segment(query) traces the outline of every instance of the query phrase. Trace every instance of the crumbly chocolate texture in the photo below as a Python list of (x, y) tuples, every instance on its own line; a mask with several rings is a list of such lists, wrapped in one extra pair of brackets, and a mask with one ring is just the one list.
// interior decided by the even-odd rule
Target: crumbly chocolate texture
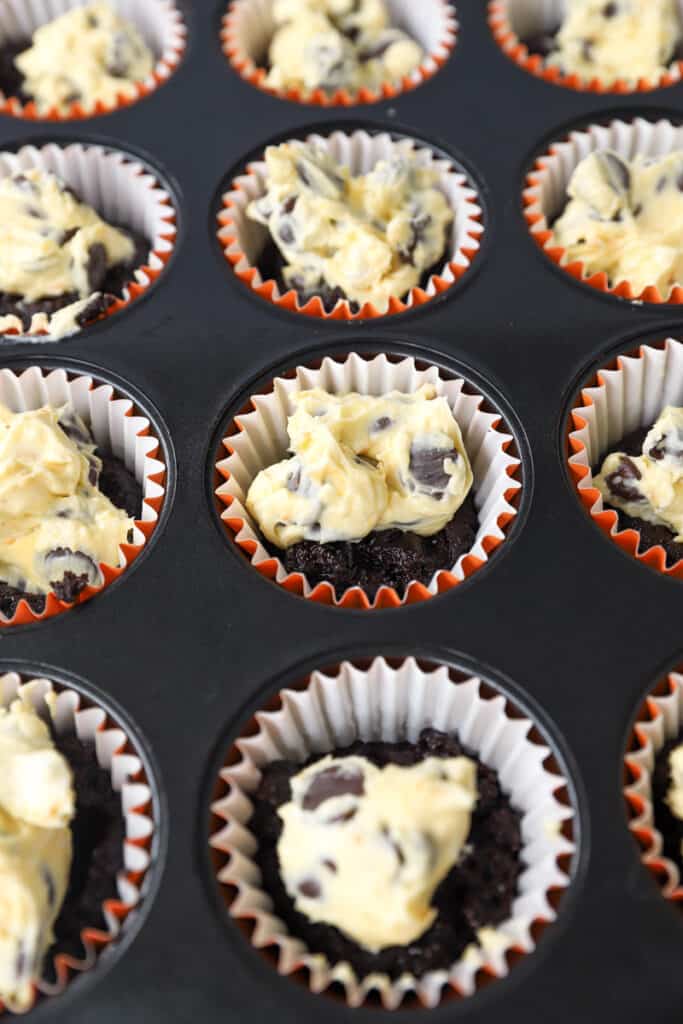
[(17, 98), (24, 103), (30, 102), (31, 97), (23, 91), (24, 77), (14, 64), (15, 58), (22, 52), (31, 46), (31, 38), (18, 42), (11, 42), (0, 46), (0, 91), (7, 97)]
[(62, 909), (55, 925), (55, 941), (46, 958), (44, 976), (52, 981), (54, 956), (61, 953), (79, 957), (83, 952), (80, 934), (85, 926), (107, 930), (102, 908), (105, 900), (118, 898), (117, 875), (124, 869), (123, 850), (125, 826), (120, 797), (112, 788), (110, 773), (99, 765), (94, 744), (83, 742), (73, 734), (61, 735), (53, 736), (58, 751), (66, 758), (73, 772), (76, 797), (76, 812), (72, 823), (73, 857), (69, 885)]
[[(666, 553), (666, 567), (671, 567), (683, 558), (683, 543), (676, 541), (676, 534), (666, 526), (654, 524), (637, 517), (631, 516), (605, 502), (605, 506), (610, 508), (617, 512), (619, 530), (633, 529), (639, 533), (641, 538), (639, 548), (641, 553), (655, 546), (662, 546)], [(642, 454), (644, 441), (652, 425), (632, 432), (605, 452), (601, 459), (601, 464), (608, 455), (614, 452), (621, 452), (630, 456), (638, 456)], [(595, 467), (593, 473), (599, 472), (600, 467)]]
[[(112, 304), (116, 298), (123, 298), (124, 288), (134, 279), (134, 271), (147, 263), (151, 247), (149, 241), (138, 233), (124, 226), (112, 225), (129, 237), (135, 248), (132, 260), (106, 270), (106, 256), (101, 245), (97, 244), (91, 247), (88, 268), (89, 282), (93, 292), (98, 292), (76, 318), (78, 326), (83, 327), (100, 317)], [(0, 316), (14, 315), (20, 318), (25, 331), (29, 330), (33, 315), (40, 313), (50, 315), (67, 306), (78, 301), (80, 297), (76, 292), (68, 292), (59, 296), (45, 297), (28, 303), (19, 295), (0, 292)]]
[(360, 586), (372, 600), (381, 586), (391, 586), (401, 594), (414, 579), (427, 586), (436, 571), (452, 569), (460, 556), (470, 551), (475, 542), (479, 520), (471, 491), (456, 514), (444, 529), (433, 535), (424, 537), (414, 533), (395, 529), (373, 532), (358, 542), (334, 542), (322, 544), (312, 541), (302, 541), (285, 550), (276, 551), (288, 572), (303, 572), (312, 586), (325, 581), (331, 583), (339, 593), (352, 586)]
[[(282, 271), (286, 264), (284, 258), (270, 237), (258, 258), (258, 268), (264, 280), (275, 280), (282, 294), (288, 292), (292, 287), (284, 279)], [(304, 305), (313, 298), (317, 297), (321, 299), (325, 312), (331, 313), (339, 301), (348, 301), (351, 312), (356, 315), (360, 310), (358, 302), (348, 300), (346, 295), (342, 289), (325, 284), (313, 291), (300, 287), (294, 287), (300, 304)], [(446, 258), (446, 249), (437, 261), (423, 274), (418, 286), (425, 291), (432, 276), (441, 272)]]
[[(123, 509), (129, 516), (137, 518), (141, 515), (142, 501), (142, 487), (121, 461), (113, 456), (97, 450), (97, 454), (102, 461), (102, 469), (98, 483), (99, 489), (119, 508)], [(20, 600), (25, 599), (34, 613), (40, 615), (45, 609), (45, 595), (28, 593), (11, 586), (7, 582), (0, 580), (0, 612), (7, 618), (13, 618)], [(88, 573), (78, 574), (67, 571), (61, 580), (52, 587), (59, 599), (69, 603), (73, 603), (88, 584)], [(129, 535), (129, 543), (133, 539)]]
[[(249, 826), (259, 842), (255, 859), (262, 873), (264, 887), (274, 902), (274, 913), (285, 922), (291, 933), (304, 941), (312, 952), (325, 954), (331, 962), (349, 961), (360, 978), (377, 971), (396, 979), (406, 971), (417, 978), (432, 970), (446, 969), (460, 957), (467, 946), (478, 941), (476, 933), (481, 927), (499, 925), (510, 916), (521, 870), (521, 815), (502, 791), (497, 774), (452, 736), (427, 728), (420, 735), (418, 743), (356, 743), (346, 749), (334, 751), (336, 757), (359, 755), (380, 767), (390, 763), (409, 766), (431, 757), (449, 758), (465, 755), (477, 763), (478, 803), (473, 813), (466, 853), (437, 889), (433, 903), (438, 915), (433, 925), (410, 946), (390, 947), (372, 954), (332, 926), (313, 922), (297, 911), (280, 877), (277, 844), (283, 826), (276, 810), (291, 799), (290, 780), (303, 766), (282, 760), (267, 766), (254, 799), (254, 813)], [(309, 764), (320, 758), (312, 757)]]
[(666, 800), (671, 783), (669, 760), (672, 753), (683, 741), (683, 733), (675, 739), (668, 742), (656, 756), (654, 768), (652, 775), (652, 795), (655, 825), (663, 839), (663, 854), (683, 869), (683, 856), (681, 852), (681, 844), (683, 840), (683, 821), (674, 816)]

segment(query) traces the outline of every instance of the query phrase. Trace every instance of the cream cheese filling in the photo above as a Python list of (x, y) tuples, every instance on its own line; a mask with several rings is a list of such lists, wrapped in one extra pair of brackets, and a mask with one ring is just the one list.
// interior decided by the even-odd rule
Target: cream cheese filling
[(465, 757), (443, 759), (431, 758), (409, 767), (390, 764), (380, 769), (360, 756), (327, 757), (302, 770), (291, 779), (292, 800), (277, 810), (284, 826), (277, 847), (281, 876), (297, 909), (311, 920), (336, 926), (346, 935), (373, 953), (390, 946), (410, 944), (428, 929), (437, 915), (430, 903), (438, 886), (457, 862), (468, 837), (477, 796), (475, 762)]
[(629, 163), (610, 151), (601, 151), (587, 156), (575, 169), (568, 187), (569, 203), (553, 226), (553, 244), (566, 249), (566, 264), (580, 259), (588, 274), (604, 271), (612, 284), (629, 280), (637, 296), (648, 286), (656, 286), (665, 298), (674, 285), (683, 283), (683, 151), (676, 151), (660, 158), (648, 159), (638, 155)]
[(665, 72), (672, 61), (682, 33), (676, 0), (565, 0), (566, 13), (555, 41), (556, 49), (547, 57), (547, 63), (558, 66), (566, 73), (576, 73), (586, 81), (596, 77), (608, 86), (618, 79), (633, 81), (640, 78), (651, 80)]
[(90, 585), (101, 582), (100, 563), (120, 564), (120, 545), (125, 543), (135, 521), (114, 505), (97, 487), (101, 464), (87, 428), (69, 406), (58, 409), (47, 406), (30, 412), (14, 413), (0, 404), (0, 578), (18, 589), (32, 593), (47, 593), (68, 571), (78, 575), (87, 574)]
[(248, 216), (266, 226), (287, 263), (282, 273), (287, 285), (313, 295), (323, 287), (341, 290), (348, 299), (361, 305), (368, 301), (385, 310), (391, 297), (401, 298), (420, 283), (424, 274), (443, 258), (454, 213), (438, 186), (439, 176), (433, 168), (421, 166), (415, 157), (395, 156), (378, 162), (368, 174), (352, 177), (347, 167), (338, 164), (318, 145), (295, 141), (266, 149), (266, 195), (248, 204)]
[(409, 395), (395, 392), (379, 397), (351, 393), (339, 396), (317, 389), (292, 394), (294, 412), (287, 421), (292, 456), (258, 473), (247, 494), (247, 507), (266, 537), (282, 549), (306, 539), (321, 542), (360, 540), (374, 530), (397, 529), (429, 536), (444, 528), (459, 509), (472, 486), (473, 475), (459, 427), (445, 397), (438, 397), (430, 384)]
[(23, 88), (35, 101), (40, 113), (44, 114), (55, 107), (62, 115), (67, 113), (71, 104), (77, 101), (89, 112), (99, 101), (110, 107), (115, 105), (120, 95), (130, 98), (136, 95), (136, 85), (150, 76), (155, 64), (154, 57), (135, 26), (118, 15), (111, 5), (105, 2), (96, 2), (72, 9), (38, 28), (34, 33), (31, 46), (16, 57), (15, 65), (24, 78)]
[(74, 815), (75, 797), (70, 767), (55, 748), (48, 729), (29, 702), (19, 698), (7, 709), (0, 709), (0, 998), (22, 1008), (31, 1004), (33, 980), (40, 974), (44, 957), (53, 940), (52, 930), (66, 894), (72, 858), (72, 842), (69, 824)]
[(605, 459), (600, 473), (594, 481), (606, 501), (630, 515), (654, 524), (666, 526), (676, 534), (676, 541), (683, 542), (683, 408), (670, 406), (665, 408), (645, 438), (640, 456), (629, 456), (618, 452), (612, 453)]
[(420, 67), (424, 54), (420, 45), (399, 28), (391, 26), (389, 11), (384, 0), (275, 0), (273, 11), (276, 28), (269, 50), (270, 69), (265, 84), (275, 90), (295, 89), (307, 93), (320, 89), (330, 92), (340, 89), (348, 89), (355, 92), (363, 88), (377, 90), (383, 83), (399, 81)]

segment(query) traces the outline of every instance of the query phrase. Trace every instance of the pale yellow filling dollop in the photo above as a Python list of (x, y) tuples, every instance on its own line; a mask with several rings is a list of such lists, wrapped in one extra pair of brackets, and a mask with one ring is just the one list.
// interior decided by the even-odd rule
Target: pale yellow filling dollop
[(286, 284), (310, 294), (325, 285), (332, 289), (341, 289), (346, 298), (361, 305), (368, 301), (384, 312), (391, 298), (402, 298), (422, 281), (424, 274), (444, 256), (454, 212), (438, 186), (439, 176), (435, 169), (423, 166), (415, 156), (395, 156), (378, 162), (369, 173), (355, 177), (317, 145), (294, 141), (266, 149), (266, 195), (248, 205), (248, 216), (267, 226), (286, 263), (283, 273)]
[(53, 108), (65, 115), (73, 102), (79, 102), (86, 111), (91, 111), (98, 101), (112, 107), (121, 95), (131, 99), (136, 93), (136, 85), (150, 76), (155, 64), (154, 57), (134, 24), (124, 19), (107, 2), (94, 2), (72, 9), (38, 28), (33, 36), (31, 47), (19, 54), (15, 60), (16, 67), (25, 78), (23, 88), (36, 102), (39, 112), (45, 114)]
[(311, 920), (332, 925), (373, 953), (390, 946), (410, 944), (429, 928), (437, 915), (430, 903), (439, 884), (457, 862), (469, 835), (472, 812), (477, 802), (476, 763), (465, 757), (443, 759), (431, 758), (409, 767), (390, 764), (380, 769), (358, 755), (336, 758), (329, 756), (309, 766), (291, 779), (292, 800), (277, 811), (284, 825), (277, 849), (282, 879), (298, 910)]
[(374, 530), (397, 529), (429, 536), (444, 528), (460, 508), (472, 485), (473, 475), (460, 430), (445, 397), (438, 397), (430, 384), (409, 395), (395, 392), (379, 397), (351, 393), (339, 396), (317, 389), (292, 394), (295, 412), (287, 419), (292, 457), (259, 472), (247, 494), (247, 506), (266, 537), (284, 549), (304, 539), (323, 542), (360, 540)]

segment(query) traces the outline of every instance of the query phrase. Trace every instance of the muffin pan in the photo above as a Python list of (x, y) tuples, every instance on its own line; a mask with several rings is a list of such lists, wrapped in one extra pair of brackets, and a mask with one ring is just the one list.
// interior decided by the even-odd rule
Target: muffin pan
[[(187, 26), (187, 49), (174, 74), (142, 102), (80, 123), (39, 124), (7, 116), (0, 119), (0, 151), (75, 142), (120, 150), (151, 167), (173, 197), (178, 224), (173, 256), (153, 287), (119, 314), (59, 343), (3, 338), (0, 369), (57, 368), (110, 383), (151, 418), (167, 467), (166, 496), (158, 527), (134, 569), (95, 599), (49, 621), (3, 629), (0, 669), (85, 681), (132, 720), (157, 768), (162, 830), (169, 846), (130, 930), (95, 969), (73, 979), (65, 994), (39, 1002), (28, 1018), (66, 1024), (198, 1020), (205, 1024), (349, 1020), (343, 992), (313, 993), (253, 947), (225, 906), (209, 844), (218, 775), (234, 740), (280, 691), (326, 666), (415, 656), (491, 682), (539, 726), (566, 778), (577, 826), (568, 883), (533, 954), (511, 956), (507, 978), (427, 1009), (415, 998), (388, 1012), (375, 997), (353, 1012), (359, 1022), (383, 1019), (486, 1022), (612, 1020), (678, 1024), (683, 996), (683, 920), (641, 861), (642, 850), (629, 831), (623, 769), (635, 718), (647, 694), (681, 662), (681, 581), (644, 568), (605, 537), (582, 507), (567, 465), (567, 427), (581, 387), (620, 353), (683, 336), (683, 315), (672, 305), (635, 304), (575, 282), (548, 259), (530, 236), (521, 198), (536, 156), (570, 131), (617, 120), (679, 121), (683, 84), (634, 96), (601, 95), (556, 87), (517, 67), (496, 44), (481, 0), (458, 0), (458, 42), (443, 67), (419, 87), (371, 105), (330, 109), (285, 101), (255, 88), (232, 68), (220, 46), (225, 3), (177, 0)], [(407, 355), (462, 377), (504, 415), (522, 463), (519, 507), (503, 544), (470, 579), (425, 603), (369, 612), (299, 600), (256, 572), (220, 524), (214, 497), (216, 454), (227, 423), (243, 403), (282, 371), (353, 353)], [(235, 277), (216, 236), (216, 216), (225, 187), (272, 139), (340, 130), (391, 133), (425, 142), (468, 171), (484, 212), (481, 250), (458, 284), (416, 308), (369, 321), (331, 322), (266, 303)]]

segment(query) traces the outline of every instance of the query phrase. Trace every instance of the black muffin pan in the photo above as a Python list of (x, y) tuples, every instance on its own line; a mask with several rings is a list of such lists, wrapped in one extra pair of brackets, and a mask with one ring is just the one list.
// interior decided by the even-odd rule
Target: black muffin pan
[[(581, 507), (564, 466), (566, 415), (582, 381), (616, 352), (683, 332), (683, 308), (632, 305), (578, 284), (552, 265), (532, 240), (522, 214), (522, 188), (535, 154), (574, 125), (637, 114), (681, 118), (683, 84), (639, 96), (599, 96), (552, 86), (522, 71), (500, 51), (487, 26), (485, 0), (458, 0), (458, 45), (444, 68), (426, 84), (387, 103), (332, 110), (283, 102), (243, 82), (220, 51), (219, 34), (224, 2), (180, 0), (188, 25), (188, 50), (178, 71), (146, 100), (105, 117), (54, 125), (1, 117), (0, 148), (51, 140), (103, 143), (144, 159), (171, 190), (178, 208), (178, 239), (170, 264), (155, 286), (124, 311), (59, 344), (3, 340), (2, 366), (59, 366), (114, 383), (152, 417), (166, 449), (169, 491), (159, 528), (134, 569), (94, 600), (52, 620), (0, 633), (0, 666), (85, 680), (104, 702), (122, 708), (142, 740), (158, 790), (162, 837), (144, 902), (119, 946), (59, 998), (39, 1003), (28, 1018), (63, 1024), (181, 1022), (253, 1024), (351, 1020), (345, 1004), (280, 976), (230, 919), (212, 873), (208, 842), (216, 774), (231, 741), (251, 715), (284, 683), (346, 658), (416, 654), (489, 675), (535, 716), (568, 771), (578, 810), (572, 884), (534, 954), (471, 999), (449, 999), (433, 1011), (410, 1006), (394, 1013), (396, 1021), (538, 1022), (679, 1022), (683, 1003), (683, 916), (659, 894), (628, 831), (622, 788), (623, 756), (634, 716), (646, 692), (682, 657), (683, 584), (646, 569), (606, 540)], [(258, 383), (279, 371), (330, 353), (354, 350), (411, 354), (462, 374), (504, 412), (521, 452), (524, 488), (516, 523), (488, 565), (445, 596), (405, 609), (357, 613), (321, 606), (290, 595), (254, 572), (221, 527), (212, 490), (220, 429)], [(278, 311), (236, 280), (215, 237), (218, 200), (231, 174), (272, 139), (336, 125), (414, 135), (463, 163), (481, 194), (486, 231), (481, 252), (458, 286), (414, 312), (364, 323), (327, 322)], [(352, 1012), (357, 1022), (380, 1020), (387, 1012), (373, 1005)]]

